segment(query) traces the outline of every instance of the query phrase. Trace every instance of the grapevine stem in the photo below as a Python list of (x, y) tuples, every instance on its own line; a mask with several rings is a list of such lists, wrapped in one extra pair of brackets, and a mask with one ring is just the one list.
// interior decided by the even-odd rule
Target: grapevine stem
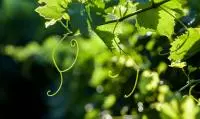
[(188, 81), (187, 84), (183, 86), (183, 87), (178, 90), (178, 92), (180, 92), (192, 85), (195, 84), (196, 84), (200, 83), (200, 79), (195, 79), (197, 80), (190, 80), (190, 84)]
[(191, 96), (198, 104), (199, 102), (194, 96), (193, 98), (191, 91), (192, 93), (192, 89), (198, 84), (196, 84), (192, 86), (191, 87), (189, 90), (189, 96)]
[(113, 20), (105, 22), (106, 23), (100, 24), (103, 25), (108, 24), (116, 22), (121, 22), (125, 20), (126, 19), (138, 14), (148, 11), (148, 10), (156, 8), (165, 3), (171, 1), (169, 0), (165, 0), (158, 3), (154, 3), (156, 4), (152, 5), (149, 7), (142, 9), (140, 9), (132, 13), (118, 19)]

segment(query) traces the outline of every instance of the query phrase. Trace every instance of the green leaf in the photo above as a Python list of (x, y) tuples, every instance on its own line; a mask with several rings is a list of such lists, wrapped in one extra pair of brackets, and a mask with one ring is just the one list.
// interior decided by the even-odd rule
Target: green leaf
[(189, 65), (188, 68), (189, 73), (191, 73), (197, 70), (198, 68), (199, 67), (194, 67), (191, 65)]
[(171, 14), (174, 15), (176, 14), (172, 11), (168, 9), (167, 9), (170, 14), (166, 12), (167, 11), (161, 10), (159, 10), (159, 18), (160, 16), (159, 22), (157, 28), (157, 32), (161, 35), (168, 36), (166, 37), (171, 38), (171, 36), (173, 33), (174, 32), (175, 18), (170, 15)]
[(170, 1), (162, 5), (163, 6), (165, 6), (167, 8), (174, 9), (175, 11), (175, 9), (179, 10), (183, 10), (182, 6), (181, 2), (182, 4), (182, 0), (170, 0)]
[[(171, 0), (167, 2), (160, 6), (163, 6), (161, 7), (165, 6), (167, 8), (173, 9), (177, 9), (181, 10), (182, 8), (182, 1), (184, 0)], [(155, 3), (158, 3), (164, 1), (166, 0), (154, 0)]]
[(97, 6), (97, 8), (99, 8), (104, 9), (105, 7), (105, 2), (101, 0), (93, 0), (92, 3), (93, 1), (93, 5)]
[[(158, 21), (159, 17), (158, 13), (158, 9), (152, 9), (150, 10), (149, 10), (140, 14), (137, 15), (137, 26), (140, 30), (140, 27), (143, 28), (147, 29), (156, 30), (157, 28)], [(150, 6), (150, 4), (138, 4), (137, 6), (137, 10), (142, 9), (143, 9)]]
[[(47, 26), (52, 25), (56, 23), (55, 21), (61, 20), (63, 18), (69, 20), (69, 16), (68, 15), (65, 11), (66, 7), (67, 8), (69, 1), (67, 0), (39, 0), (38, 3), (41, 4), (45, 4), (43, 5), (42, 5), (37, 8), (36, 9), (35, 11), (39, 13), (39, 15), (50, 21), (50, 23), (45, 23), (47, 24), (49, 24), (45, 26), (47, 27), (49, 27)], [(53, 20), (54, 22), (51, 21)]]
[(112, 32), (113, 27), (114, 28), (112, 24), (107, 24), (109, 25), (104, 25), (97, 27), (95, 31), (97, 34), (102, 40), (104, 42), (108, 48), (108, 49), (112, 51), (113, 49), (113, 45), (114, 41), (113, 40), (115, 36), (114, 35)]
[[(154, 8), (144, 12), (137, 15), (137, 19), (136, 17), (137, 22), (136, 26), (140, 32), (155, 31), (159, 32), (157, 33), (159, 34), (167, 37), (170, 39), (174, 31), (175, 20), (174, 16), (175, 17), (178, 15), (176, 11), (181, 10), (182, 10), (182, 7), (180, 3), (175, 0), (172, 0), (160, 6), (163, 8), (157, 7), (159, 8)], [(152, 5), (149, 3), (145, 3), (147, 4), (138, 4), (137, 6), (137, 10), (142, 9), (144, 9), (149, 7)], [(178, 5), (176, 6), (172, 6), (170, 5)], [(161, 2), (160, 0), (159, 2)]]
[(96, 31), (97, 34), (102, 40), (106, 45), (108, 48), (108, 49), (112, 51), (118, 49), (117, 45), (114, 40), (114, 37), (117, 42), (118, 44), (120, 40), (119, 41), (118, 37), (115, 36), (112, 32), (100, 30), (98, 28)]
[(200, 51), (199, 47), (200, 45), (200, 28), (190, 28), (187, 30), (189, 31), (184, 34), (176, 38), (174, 42), (171, 43), (170, 54), (169, 58), (171, 61), (175, 61), (176, 62), (181, 61), (187, 59), (195, 54)]
[(105, 4), (102, 3), (104, 2), (97, 0), (95, 3), (95, 0), (93, 4), (89, 4), (86, 6), (87, 10), (88, 18), (92, 28), (94, 29), (99, 25), (105, 22), (105, 15), (104, 17), (105, 13), (104, 10)]
[(72, 28), (72, 31), (75, 32), (78, 30), (80, 30), (80, 33), (85, 36), (89, 36), (89, 30), (90, 26), (88, 22), (88, 17), (87, 13), (85, 9), (85, 4), (83, 4), (79, 2), (74, 2), (68, 5), (68, 12), (71, 18), (69, 19), (71, 19), (70, 23)]
[(52, 20), (45, 22), (45, 26), (46, 28), (53, 25), (57, 22), (55, 19), (52, 19)]
[(119, 50), (117, 45), (116, 43), (120, 44), (119, 43), (120, 41), (119, 36), (120, 38), (125, 37), (131, 35), (131, 34), (134, 30), (134, 28), (131, 24), (127, 23), (122, 23), (124, 22), (120, 23), (119, 23), (116, 28), (114, 34), (113, 32), (114, 28), (116, 24), (117, 23), (113, 23), (99, 26), (95, 29), (95, 31), (97, 34), (107, 46), (111, 51), (116, 50), (116, 49)]

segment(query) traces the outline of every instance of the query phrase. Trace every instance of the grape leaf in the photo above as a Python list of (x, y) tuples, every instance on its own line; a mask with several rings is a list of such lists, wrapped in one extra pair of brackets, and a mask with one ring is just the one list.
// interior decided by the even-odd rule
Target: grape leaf
[[(184, 3), (182, 1), (184, 0), (171, 0), (167, 2), (160, 6), (164, 6), (171, 9), (182, 9), (182, 5)], [(158, 2), (167, 1), (165, 0), (154, 0), (155, 3), (160, 3)]]
[(75, 32), (78, 30), (80, 30), (80, 33), (85, 36), (88, 36), (89, 34), (89, 28), (90, 26), (88, 22), (88, 17), (87, 13), (85, 9), (85, 4), (83, 4), (79, 2), (74, 2), (68, 5), (68, 12), (71, 18), (70, 17), (71, 21), (70, 19), (70, 24), (72, 28), (72, 31)]
[(200, 28), (189, 28), (187, 32), (187, 33), (184, 34), (176, 38), (174, 42), (171, 43), (170, 54), (169, 59), (172, 61), (181, 61), (187, 59), (195, 54), (200, 51), (200, 47), (199, 49), (200, 43)]
[(87, 10), (88, 18), (92, 28), (94, 29), (101, 24), (105, 22), (105, 15), (104, 17), (105, 13), (104, 11), (105, 5), (105, 3), (101, 0), (95, 0), (97, 1), (93, 1), (93, 3), (87, 4), (86, 9), (87, 7)]
[(174, 32), (175, 18), (170, 15), (171, 14), (174, 15), (176, 14), (172, 11), (168, 9), (168, 12), (170, 12), (170, 14), (166, 12), (167, 11), (161, 10), (159, 10), (159, 18), (160, 16), (159, 22), (157, 26), (157, 32), (161, 35), (168, 36), (166, 37), (171, 38), (171, 36), (173, 33)]
[(112, 32), (106, 31), (99, 29), (96, 30), (97, 35), (101, 38), (104, 43), (105, 43), (109, 50), (114, 51), (118, 51), (119, 50), (117, 45), (120, 41), (118, 37), (113, 34)]
[[(165, 3), (161, 5), (161, 7), (151, 9), (142, 13), (138, 14), (136, 19), (137, 21), (136, 27), (138, 28), (138, 31), (157, 31), (159, 34), (167, 37), (170, 38), (174, 31), (175, 19), (175, 18), (178, 14), (177, 15), (176, 11), (182, 10), (182, 6), (181, 3), (176, 0), (172, 0), (170, 1)], [(144, 9), (149, 7), (152, 5), (149, 3), (145, 3), (147, 4), (138, 4), (137, 6), (137, 10)], [(156, 4), (158, 2), (164, 1), (162, 0), (157, 0)]]
[[(156, 30), (157, 28), (158, 21), (159, 17), (158, 13), (158, 9), (152, 9), (150, 10), (149, 10), (140, 14), (137, 15), (137, 25), (136, 25), (140, 30), (140, 27), (142, 27), (146, 29), (151, 29)], [(137, 6), (137, 10), (146, 8), (150, 6), (150, 4), (138, 4)]]
[[(66, 7), (67, 8), (69, 1), (67, 0), (39, 0), (38, 3), (41, 4), (38, 8), (35, 9), (35, 11), (39, 13), (39, 15), (43, 17), (48, 20), (50, 20), (46, 23), (46, 27), (49, 27), (47, 26), (52, 25), (56, 23), (56, 21), (61, 20), (63, 18), (67, 20), (71, 19), (70, 18), (69, 16), (65, 11)], [(42, 5), (43, 4), (45, 5)]]
[(174, 9), (175, 11), (175, 9), (179, 10), (183, 10), (181, 2), (182, 4), (182, 1), (180, 0), (170, 0), (170, 1), (162, 5), (163, 6), (167, 8)]
[[(116, 42), (119, 43), (120, 41), (119, 37), (121, 36), (124, 37), (122, 36), (127, 36), (131, 34), (134, 30), (132, 25), (128, 23), (122, 23), (124, 22), (120, 23), (119, 23), (116, 28), (114, 34), (113, 31), (114, 28), (116, 24), (117, 23), (113, 23), (99, 26), (95, 29), (95, 31), (97, 34), (103, 41), (112, 52), (113, 50), (114, 49), (118, 49), (118, 47), (116, 43)], [(115, 42), (114, 40), (115, 38)]]

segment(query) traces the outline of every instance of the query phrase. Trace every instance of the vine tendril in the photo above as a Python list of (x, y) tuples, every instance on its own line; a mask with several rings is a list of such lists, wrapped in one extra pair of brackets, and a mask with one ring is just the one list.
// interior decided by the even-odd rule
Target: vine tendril
[(70, 42), (71, 47), (73, 47), (77, 46), (76, 55), (74, 60), (72, 64), (70, 64), (72, 65), (67, 68), (63, 70), (61, 70), (61, 72), (65, 72), (69, 70), (73, 67), (76, 62), (78, 58), (79, 51), (79, 47), (77, 41), (74, 39), (73, 38)]
[(55, 92), (51, 94), (49, 94), (53, 91), (49, 90), (47, 91), (47, 95), (50, 96), (55, 96), (60, 90), (62, 86), (63, 82), (63, 76), (62, 72), (58, 72), (60, 73), (60, 84), (57, 90), (55, 91), (57, 92)]
[(124, 95), (125, 99), (126, 98), (130, 97), (133, 93), (137, 85), (137, 84), (139, 73), (140, 70), (138, 69), (137, 71), (136, 78), (134, 86), (132, 90), (128, 95)]
[(54, 48), (52, 54), (52, 59), (55, 66), (58, 71), (60, 72), (61, 70), (58, 66), (55, 59), (55, 53), (58, 47), (68, 35), (68, 33), (63, 36), (63, 37), (57, 44)]
[[(133, 88), (131, 92), (127, 95), (125, 93), (124, 98), (126, 98), (130, 97), (133, 93), (137, 85), (137, 84), (139, 73), (140, 69), (139, 71), (139, 65), (138, 67), (135, 63), (137, 71), (135, 83)], [(125, 55), (130, 55), (124, 51), (119, 45), (116, 40), (114, 36), (114, 41), (117, 46), (118, 47), (120, 51), (120, 56), (122, 51)], [(115, 78), (119, 76), (119, 73), (114, 75), (113, 76), (112, 71), (109, 71), (109, 75), (111, 78)], [(127, 8), (125, 12), (124, 12), (122, 16), (121, 14), (121, 8), (120, 11), (120, 16), (124, 17), (126, 14), (128, 10), (128, 1), (126, 4), (126, 8)], [(116, 30), (118, 23), (119, 25), (119, 20), (117, 20), (113, 30), (113, 34), (115, 34), (115, 30)]]
[(57, 44), (55, 48), (53, 50), (52, 54), (52, 58), (54, 65), (59, 73), (60, 75), (60, 83), (58, 88), (54, 93), (50, 94), (52, 91), (50, 90), (47, 91), (47, 95), (50, 96), (55, 96), (60, 90), (62, 86), (63, 82), (63, 74), (61, 74), (69, 70), (73, 67), (77, 60), (79, 52), (79, 47), (77, 41), (74, 39), (73, 38), (70, 42), (70, 46), (73, 47), (77, 46), (75, 47), (77, 47), (76, 51), (76, 55), (74, 60), (72, 64), (67, 68), (62, 70), (62, 69), (59, 68), (56, 62), (55, 58), (55, 54), (56, 50), (58, 47), (63, 41), (70, 33), (66, 33), (63, 37)]

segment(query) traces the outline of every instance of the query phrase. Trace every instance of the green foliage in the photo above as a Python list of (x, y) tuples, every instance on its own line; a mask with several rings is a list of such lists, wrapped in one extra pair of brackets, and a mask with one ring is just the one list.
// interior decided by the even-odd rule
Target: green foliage
[(53, 1), (49, 0), (39, 0), (38, 3), (41, 4), (46, 4), (44, 5), (43, 5), (37, 8), (36, 11), (37, 12), (43, 17), (48, 20), (49, 20), (49, 21), (45, 23), (46, 27), (51, 26), (49, 25), (54, 25), (57, 21), (62, 19), (62, 18), (66, 20), (69, 20), (70, 19), (68, 14), (65, 11), (65, 10), (67, 7), (69, 3), (69, 1), (67, 0), (57, 0)]
[[(158, 8), (151, 9), (147, 11), (137, 15), (137, 26), (139, 30), (143, 31), (144, 29), (149, 30), (150, 30), (158, 32), (158, 34), (165, 36), (166, 36), (169, 38), (170, 38), (174, 31), (175, 19), (178, 15), (178, 13), (174, 11), (181, 11), (183, 10), (181, 4), (181, 2), (179, 2), (176, 0), (172, 0), (164, 4), (157, 7)], [(139, 10), (147, 8), (152, 5), (151, 3), (148, 3), (144, 4), (139, 4), (137, 5), (137, 9)], [(161, 0), (157, 1), (155, 0), (155, 4), (157, 2), (162, 2)]]
[(170, 49), (170, 54), (169, 59), (172, 61), (182, 61), (189, 58), (190, 57), (194, 55), (198, 52), (199, 52), (200, 35), (200, 29), (198, 28), (189, 28), (187, 32), (179, 37), (176, 38), (174, 42), (171, 43), (172, 47)]
[[(58, 25), (57, 23), (61, 23), (67, 35), (60, 40), (60, 37), (53, 35), (45, 40), (40, 44), (36, 42), (31, 42), (23, 46), (7, 45), (2, 48), (4, 53), (12, 57), (18, 62), (22, 63), (30, 61), (34, 57), (41, 64), (49, 64), (53, 70), (56, 67), (61, 76), (61, 84), (55, 92), (49, 95), (52, 96), (58, 93), (63, 94), (58, 90), (63, 89), (69, 96), (68, 100), (66, 115), (70, 115), (73, 118), (83, 118), (87, 119), (106, 118), (113, 117), (114, 119), (130, 117), (131, 118), (154, 119), (198, 119), (200, 114), (199, 101), (196, 97), (199, 97), (195, 87), (199, 82), (198, 80), (199, 68), (196, 64), (199, 55), (200, 35), (199, 23), (193, 24), (192, 28), (187, 28), (190, 23), (183, 20), (190, 12), (191, 3), (197, 11), (199, 5), (197, 0), (195, 2), (179, 0), (139, 0), (135, 1), (129, 0), (69, 0), (38, 0), (39, 6), (34, 10), (47, 21), (45, 24), (48, 29)], [(169, 49), (168, 56), (159, 55), (166, 49)], [(59, 79), (52, 76), (49, 72), (48, 74), (51, 79)], [(71, 48), (71, 46), (77, 46), (75, 43), (79, 45), (78, 49)], [(124, 95), (130, 93), (129, 98), (124, 98)], [(25, 70), (30, 68), (24, 64)], [(190, 93), (186, 92), (190, 88)], [(64, 69), (66, 67), (70, 68)]]
[(132, 25), (128, 23), (121, 23), (117, 25), (114, 35), (113, 32), (114, 27), (115, 29), (115, 24), (112, 24), (102, 25), (96, 28), (95, 32), (96, 30), (96, 32), (99, 36), (104, 42), (111, 51), (118, 49), (117, 43), (118, 44), (120, 43), (119, 36), (124, 37), (129, 36), (133, 31), (134, 30)]

